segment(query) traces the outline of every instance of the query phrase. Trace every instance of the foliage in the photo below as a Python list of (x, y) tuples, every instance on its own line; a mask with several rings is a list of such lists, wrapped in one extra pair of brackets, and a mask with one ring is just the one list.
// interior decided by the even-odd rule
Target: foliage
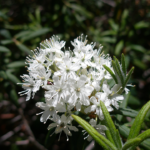
[[(130, 88), (131, 92), (125, 97), (124, 103), (120, 104), (120, 108), (112, 112), (111, 113), (115, 125), (123, 138), (124, 143), (128, 137), (128, 142), (131, 138), (135, 138), (139, 133), (135, 136), (131, 135), (130, 127), (135, 124), (134, 121), (141, 108), (148, 100), (150, 96), (149, 89), (150, 91), (150, 73), (149, 69), (150, 63), (150, 41), (149, 43), (150, 35), (150, 2), (145, 0), (127, 1), (105, 1), (91, 0), (87, 1), (83, 0), (79, 1), (71, 0), (67, 1), (63, 0), (50, 1), (46, 0), (42, 1), (38, 0), (28, 1), (30, 0), (22, 1), (9, 0), (5, 1), (1, 1), (0, 6), (0, 76), (0, 99), (1, 103), (7, 101), (12, 103), (7, 106), (2, 107), (1, 112), (3, 114), (13, 112), (17, 117), (18, 111), (9, 108), (15, 105), (18, 108), (23, 107), (21, 101), (18, 97), (17, 92), (21, 91), (21, 87), (16, 86), (16, 83), (21, 82), (19, 75), (25, 73), (26, 73), (25, 68), (24, 59), (35, 47), (39, 46), (40, 41), (50, 37), (55, 33), (65, 40), (71, 40), (82, 33), (88, 36), (89, 39), (103, 45), (104, 51), (109, 52), (111, 56), (115, 55), (118, 59), (123, 52), (124, 54), (124, 58), (127, 64), (124, 68), (128, 70), (135, 65), (135, 69), (130, 81), (137, 86), (134, 88)], [(38, 127), (42, 128), (39, 122), (35, 118), (33, 119), (32, 113), (28, 114), (29, 107), (33, 106), (32, 102), (29, 102), (23, 111), (30, 116), (26, 116), (30, 122), (31, 128), (36, 136), (37, 140), (48, 148), (52, 147), (55, 143), (55, 139), (51, 137), (47, 140), (46, 136), (46, 132), (42, 130), (38, 132)], [(82, 131), (80, 135), (76, 134), (70, 140), (70, 145), (71, 149), (77, 149), (80, 145), (84, 149), (88, 144), (88, 142), (83, 140)], [(137, 130), (140, 131), (140, 129), (144, 130), (150, 128), (149, 118), (150, 120), (150, 112), (149, 110), (143, 121), (142, 119), (140, 126)], [(149, 149), (150, 145), (150, 138), (140, 144), (140, 149)], [(27, 139), (28, 135), (22, 137), (18, 134), (13, 138), (11, 137), (7, 140), (10, 140), (12, 144), (15, 138), (16, 141)], [(9, 129), (3, 131), (3, 127), (0, 126), (3, 135), (12, 130), (17, 126), (18, 121)], [(23, 148), (16, 145), (12, 145), (8, 149), (21, 149)], [(42, 101), (41, 93), (35, 98)], [(147, 136), (143, 133), (139, 138), (143, 138)], [(117, 61), (114, 61), (114, 68), (117, 64)], [(78, 137), (80, 141), (73, 142)], [(127, 143), (128, 147), (133, 141)], [(85, 119), (84, 113), (82, 114), (84, 119)], [(7, 124), (7, 121), (1, 122)], [(70, 46), (69, 42), (66, 46)], [(139, 139), (135, 139), (135, 141), (139, 141)], [(111, 142), (111, 135), (109, 139)], [(32, 111), (38, 111), (37, 109)], [(43, 140), (45, 137), (46, 141)]]

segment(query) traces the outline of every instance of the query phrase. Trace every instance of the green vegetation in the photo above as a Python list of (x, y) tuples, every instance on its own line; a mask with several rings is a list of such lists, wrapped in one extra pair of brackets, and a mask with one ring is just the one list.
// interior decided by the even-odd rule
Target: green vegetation
[[(140, 129), (144, 131), (150, 128), (150, 111), (148, 111), (144, 119), (140, 122), (138, 127), (136, 128), (138, 120), (135, 118), (144, 104), (150, 99), (150, 16), (150, 0), (123, 1), (119, 0), (114, 1), (112, 0), (79, 0), (46, 0), (42, 1), (38, 0), (8, 0), (0, 2), (0, 110), (0, 117), (2, 120), (0, 127), (1, 134), (6, 135), (8, 132), (13, 131), (12, 137), (6, 136), (8, 138), (0, 138), (0, 145), (2, 149), (19, 150), (25, 150), (37, 147), (37, 149), (43, 149), (37, 145), (36, 140), (47, 148), (51, 149), (57, 146), (62, 150), (80, 150), (79, 147), (84, 150), (84, 148), (90, 143), (83, 139), (82, 128), (80, 132), (74, 134), (67, 143), (65, 136), (63, 134), (60, 142), (57, 141), (58, 135), (48, 136), (53, 133), (53, 130), (47, 131), (45, 127), (34, 114), (40, 111), (34, 106), (34, 101), (30, 101), (25, 104), (23, 98), (18, 96), (18, 92), (22, 90), (21, 86), (16, 85), (21, 79), (19, 75), (26, 74), (25, 63), (25, 59), (27, 55), (32, 54), (31, 51), (40, 46), (39, 43), (49, 38), (53, 35), (57, 35), (62, 39), (68, 41), (75, 38), (81, 34), (88, 35), (89, 42), (96, 41), (97, 47), (102, 44), (104, 52), (108, 52), (112, 57), (115, 56), (121, 61), (121, 54), (123, 53), (122, 57), (126, 62), (127, 66), (122, 65), (122, 71), (131, 70), (133, 73), (129, 82), (136, 86), (130, 88), (130, 93), (126, 96), (124, 104), (122, 102), (120, 109), (111, 113), (112, 118), (117, 129), (115, 129), (114, 139), (119, 142), (115, 145), (119, 147), (120, 141), (117, 140), (118, 130), (121, 135), (124, 143), (128, 138), (128, 142), (124, 147), (130, 147), (131, 143), (136, 141), (138, 143), (142, 139), (147, 139), (138, 146), (142, 150), (150, 150), (150, 139), (145, 132), (139, 135)], [(42, 101), (43, 99), (42, 94), (38, 93), (34, 100)], [(26, 130), (28, 127), (27, 121), (35, 137), (33, 138), (30, 130)], [(23, 144), (18, 144), (18, 141), (23, 141), (27, 143)], [(22, 118), (13, 121), (14, 118), (19, 116)], [(133, 133), (133, 127), (137, 129), (137, 133)], [(94, 150), (101, 149), (96, 144)], [(125, 87), (125, 79), (121, 79)], [(137, 136), (137, 139), (134, 141), (130, 140)], [(69, 47), (71, 43), (66, 43), (67, 47)], [(114, 61), (116, 67), (118, 61)], [(23, 109), (25, 114), (23, 115), (22, 111)], [(112, 146), (107, 140), (110, 147)], [(134, 67), (134, 71), (130, 68)], [(109, 134), (113, 132), (111, 129)], [(63, 147), (61, 142), (64, 142)], [(134, 147), (129, 148), (134, 150)], [(10, 114), (7, 116), (4, 114)]]

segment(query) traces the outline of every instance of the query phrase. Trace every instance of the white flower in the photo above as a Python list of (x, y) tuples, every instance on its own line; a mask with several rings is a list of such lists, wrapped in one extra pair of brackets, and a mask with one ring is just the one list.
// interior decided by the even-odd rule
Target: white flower
[(75, 73), (80, 67), (81, 66), (77, 63), (73, 63), (70, 58), (66, 58), (66, 56), (63, 60), (63, 64), (62, 62), (57, 63), (58, 68), (60, 69), (59, 72), (63, 72), (62, 73), (66, 80), (68, 77), (73, 78), (76, 76), (76, 73)]
[[(75, 47), (71, 50), (65, 49), (65, 41), (61, 41), (56, 35), (47, 40), (41, 43), (41, 47), (34, 50), (33, 52), (33, 56), (28, 56), (26, 62), (29, 75), (23, 75), (24, 83), (18, 83), (22, 85), (24, 91), (18, 93), (22, 95), (27, 94), (26, 100), (29, 100), (31, 96), (34, 97), (34, 94), (42, 87), (45, 91), (44, 97), (46, 102), (39, 102), (35, 104), (44, 111), (38, 114), (41, 114), (40, 121), (45, 123), (49, 119), (55, 122), (50, 124), (48, 128), (49, 129), (56, 127), (55, 133), (60, 133), (63, 131), (70, 136), (71, 134), (70, 130), (78, 131), (71, 123), (73, 119), (71, 116), (73, 110), (81, 111), (81, 107), (86, 113), (94, 112), (99, 119), (104, 119), (100, 104), (100, 101), (102, 101), (106, 107), (108, 111), (112, 111), (112, 106), (119, 108), (119, 104), (124, 98), (123, 96), (118, 94), (122, 89), (121, 85), (119, 83), (114, 85), (112, 88), (107, 84), (107, 80), (112, 78), (108, 71), (102, 66), (105, 65), (113, 71), (111, 59), (107, 53), (106, 55), (101, 51), (102, 47), (101, 45), (98, 50), (94, 48), (96, 43), (87, 44), (87, 39), (82, 36), (75, 39), (71, 44)], [(96, 124), (96, 120), (90, 120), (90, 124), (97, 130), (104, 135), (103, 131), (105, 130), (105, 127)], [(125, 91), (127, 94), (128, 90), (125, 86)], [(91, 139), (89, 135), (88, 140)], [(61, 117), (59, 116), (61, 113)]]
[(57, 103), (56, 107), (52, 106), (50, 102), (48, 101), (45, 102), (47, 103), (41, 102), (36, 103), (36, 106), (42, 109), (43, 110), (45, 111), (38, 114), (36, 115), (42, 114), (41, 119), (40, 117), (40, 121), (46, 123), (47, 119), (49, 119), (52, 115), (52, 118), (57, 119), (57, 115), (56, 111), (62, 112), (66, 112), (65, 104), (61, 102), (62, 103)]
[(111, 91), (110, 89), (107, 83), (108, 82), (104, 82), (103, 87), (103, 91), (106, 93), (110, 100), (112, 105), (116, 108), (117, 108), (118, 110), (119, 106), (118, 102), (121, 102), (124, 98), (124, 96), (117, 94), (117, 93), (121, 87), (117, 84), (114, 85), (112, 89), (111, 87)]
[(34, 76), (35, 82), (35, 87), (33, 91), (35, 91), (39, 90), (40, 86), (45, 85), (47, 85), (47, 83), (49, 79), (51, 74), (51, 70), (46, 71), (44, 66), (39, 65), (38, 69), (37, 67), (36, 70), (33, 70), (29, 73), (32, 74), (33, 78)]
[(33, 51), (31, 52), (33, 52), (33, 56), (31, 56), (29, 55), (26, 59), (26, 64), (30, 65), (28, 66), (28, 70), (30, 70), (30, 71), (39, 66), (39, 64), (43, 64), (45, 60), (45, 53), (38, 48)]
[(35, 86), (35, 82), (33, 78), (31, 76), (24, 74), (25, 75), (21, 76), (23, 79), (24, 83), (19, 83), (17, 84), (22, 84), (22, 88), (26, 90), (23, 91), (18, 93), (21, 95), (21, 96), (27, 94), (26, 101), (28, 101), (29, 100), (31, 96), (31, 92), (34, 91), (32, 94), (32, 98), (34, 98), (34, 97), (36, 90), (34, 90)]
[(135, 86), (131, 84), (127, 84), (124, 90), (125, 90), (125, 92), (127, 95), (130, 90), (126, 87), (128, 86), (130, 87), (134, 87)]
[(64, 131), (67, 137), (67, 142), (69, 140), (68, 135), (71, 136), (73, 135), (71, 134), (70, 130), (77, 131), (79, 130), (74, 126), (71, 125), (71, 121), (72, 121), (70, 117), (66, 117), (65, 115), (62, 115), (61, 118), (58, 116), (57, 115), (57, 120), (55, 120), (56, 122), (51, 124), (48, 126), (48, 130), (52, 129), (52, 128), (56, 127), (55, 132), (53, 132), (57, 134), (60, 133), (59, 138), (60, 141), (60, 137), (63, 130)]
[(53, 106), (56, 106), (58, 102), (60, 102), (61, 99), (66, 99), (68, 95), (69, 93), (70, 95), (67, 82), (65, 81), (63, 77), (60, 78), (60, 80), (58, 76), (53, 76), (53, 84), (51, 85), (43, 86), (47, 91), (45, 93), (45, 97), (47, 101), (51, 101)]
[(51, 40), (45, 40), (42, 44), (41, 42), (41, 47), (45, 48), (42, 50), (47, 52), (45, 53), (54, 52), (59, 55), (60, 54), (64, 53), (60, 50), (64, 47), (65, 43), (65, 41), (60, 41), (60, 40), (57, 36), (53, 36), (49, 39)]
[(91, 44), (86, 45), (87, 41), (85, 37), (84, 41), (82, 41), (83, 39), (82, 34), (81, 37), (79, 37), (75, 39), (74, 38), (74, 42), (71, 41), (71, 43), (74, 47), (74, 52), (78, 52), (78, 53), (82, 52), (85, 53), (90, 50), (92, 49), (92, 48)]
[[(105, 130), (107, 130), (107, 127), (103, 125), (97, 124), (97, 121), (93, 119), (92, 118), (89, 122), (93, 128), (95, 128), (98, 132), (104, 136), (105, 136)], [(93, 139), (89, 134), (83, 139), (86, 139), (86, 137), (88, 141), (91, 141)], [(81, 131), (84, 132), (85, 135), (87, 133), (86, 130)]]
[(71, 89), (71, 96), (68, 102), (72, 105), (76, 106), (76, 108), (79, 112), (81, 108), (81, 104), (82, 105), (88, 106), (90, 104), (89, 99), (89, 97), (87, 96), (91, 95), (91, 94), (94, 89), (93, 87), (87, 84), (86, 85), (87, 79), (88, 78), (84, 75), (81, 75), (79, 79), (77, 81), (73, 80), (70, 80), (69, 84)]
[(45, 60), (48, 62), (44, 64), (48, 67), (47, 68), (48, 70), (50, 66), (53, 65), (54, 61), (58, 58), (54, 56), (56, 55), (52, 52), (49, 53), (45, 56)]
[(91, 112), (95, 112), (98, 116), (100, 120), (103, 120), (104, 118), (102, 110), (100, 105), (100, 101), (102, 101), (106, 107), (109, 112), (113, 110), (111, 106), (110, 107), (111, 103), (110, 101), (107, 97), (107, 94), (106, 93), (98, 92), (94, 95), (96, 96), (92, 96), (90, 99), (90, 100), (92, 103), (92, 105), (88, 107), (84, 110), (85, 112), (86, 113)]
[(75, 52), (74, 52), (76, 56), (74, 59), (74, 63), (75, 62), (80, 64), (82, 68), (86, 68), (87, 66), (91, 66), (91, 62), (92, 54), (91, 53), (87, 53), (79, 52), (81, 53)]

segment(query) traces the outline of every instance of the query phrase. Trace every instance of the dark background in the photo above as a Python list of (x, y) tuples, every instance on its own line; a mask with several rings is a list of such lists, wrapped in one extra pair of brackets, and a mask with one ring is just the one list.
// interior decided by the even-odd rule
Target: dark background
[(50, 122), (45, 124), (40, 123), (39, 118), (41, 117), (34, 115), (41, 111), (35, 107), (36, 101), (44, 101), (43, 94), (44, 93), (38, 92), (33, 100), (25, 102), (25, 97), (19, 97), (18, 92), (22, 90), (21, 86), (17, 85), (21, 80), (20, 75), (27, 73), (24, 62), (27, 55), (30, 54), (33, 49), (40, 46), (40, 42), (51, 37), (53, 35), (58, 35), (63, 40), (67, 41), (66, 48), (71, 47), (70, 41), (83, 33), (84, 35), (88, 35), (89, 42), (97, 42), (97, 48), (99, 44), (103, 44), (103, 49), (105, 53), (109, 53), (111, 56), (115, 55), (119, 60), (122, 52), (125, 54), (126, 62), (129, 70), (132, 66), (136, 66), (130, 82), (136, 86), (134, 88), (130, 88), (131, 92), (128, 102), (128, 107), (138, 111), (150, 98), (150, 17), (150, 0), (98, 0), (46, 0), (0, 0), (0, 147), (3, 149), (17, 150), (44, 149), (42, 145), (51, 150), (77, 150), (84, 149), (89, 143), (85, 140), (83, 140), (84, 137), (80, 129), (80, 133), (73, 133), (73, 134), (68, 143), (64, 134), (63, 133), (59, 142), (58, 139), (58, 135), (49, 136), (53, 131), (48, 132), (47, 127)]

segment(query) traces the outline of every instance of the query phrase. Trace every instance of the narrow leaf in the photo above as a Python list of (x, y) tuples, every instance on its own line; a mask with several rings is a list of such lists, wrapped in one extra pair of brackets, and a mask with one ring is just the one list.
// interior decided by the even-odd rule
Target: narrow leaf
[(133, 138), (135, 139), (130, 139), (130, 140), (126, 142), (122, 149), (122, 150), (126, 150), (130, 147), (134, 145), (137, 145), (141, 140), (141, 138)]
[(72, 116), (75, 120), (76, 121), (87, 131), (89, 135), (91, 135), (96, 142), (97, 140), (97, 144), (98, 142), (100, 146), (101, 145), (104, 149), (109, 150), (109, 148), (113, 150), (117, 150), (117, 149), (110, 141), (100, 134), (88, 123), (84, 120), (78, 116), (72, 114)]
[(130, 130), (129, 137), (128, 135), (128, 140), (129, 140), (135, 137), (139, 134), (142, 124), (147, 113), (150, 108), (150, 101), (148, 102), (146, 102), (148, 103), (144, 105), (135, 119), (135, 121), (134, 121)]
[[(120, 107), (119, 109), (115, 109), (114, 107), (114, 111), (110, 114), (116, 114), (125, 116), (135, 118), (137, 116), (139, 112), (132, 109), (126, 108), (122, 108)], [(150, 119), (147, 117), (145, 117), (144, 120), (146, 121), (150, 121)]]
[[(115, 145), (115, 143), (112, 137), (109, 129), (107, 127), (107, 130), (105, 130), (105, 133), (108, 140)], [(104, 120), (106, 119), (102, 120), (102, 124), (106, 126), (107, 126), (106, 120)]]
[(7, 66), (7, 67), (12, 68), (22, 67), (25, 66), (25, 62), (23, 61), (16, 61), (9, 63)]
[(126, 138), (128, 137), (130, 130), (127, 126), (123, 125), (119, 125), (118, 128), (121, 135)]
[(5, 71), (1, 70), (0, 73), (0, 78), (7, 79), (7, 76)]
[[(130, 96), (130, 91), (125, 97), (125, 98), (120, 105), (120, 108), (126, 108), (128, 103), (128, 100)], [(117, 120), (121, 121), (123, 117), (124, 116), (118, 115), (117, 116)]]
[(132, 95), (131, 94), (128, 101), (128, 105), (131, 105), (135, 107), (140, 106), (141, 106), (141, 102), (140, 99), (137, 98)]
[(125, 87), (128, 82), (130, 78), (132, 73), (133, 73), (134, 69), (134, 68), (133, 66), (126, 77), (124, 84), (123, 88), (124, 87), (125, 89)]
[(148, 28), (149, 27), (149, 23), (144, 21), (141, 21), (139, 22), (134, 25), (135, 29)]
[[(150, 137), (150, 129), (148, 130), (147, 130), (139, 135), (137, 138), (140, 138), (141, 140), (137, 145), (138, 145), (143, 141)], [(134, 150), (136, 146), (136, 145), (134, 146), (133, 146), (128, 150)]]
[(139, 45), (130, 45), (129, 47), (133, 50), (144, 53), (146, 52), (146, 49), (143, 47)]
[(105, 65), (102, 66), (110, 73), (110, 74), (115, 81), (117, 85), (117, 82), (118, 84), (117, 79), (115, 75), (109, 67)]
[(7, 47), (1, 46), (0, 47), (0, 52), (10, 52), (10, 51)]
[(119, 40), (119, 44), (118, 42), (115, 48), (115, 54), (118, 55), (119, 55), (123, 47), (124, 42), (123, 41), (122, 39), (120, 42)]
[(124, 85), (125, 75), (124, 75), (120, 64), (119, 63), (118, 59), (115, 57), (114, 58), (116, 67), (119, 73), (119, 75), (122, 85)]
[(121, 141), (120, 137), (118, 137), (118, 135), (117, 130), (112, 120), (108, 111), (106, 107), (102, 101), (100, 101), (101, 108), (103, 112), (106, 122), (108, 128), (114, 141), (117, 148), (119, 149), (123, 148), (122, 147), (121, 143), (120, 145)]
[(18, 96), (15, 89), (13, 87), (10, 91), (9, 96), (10, 94), (10, 99), (12, 100), (13, 104), (14, 104), (18, 107), (19, 107)]
[(122, 70), (124, 73), (125, 76), (126, 74), (126, 67), (124, 54), (122, 52), (121, 59)]
[(16, 34), (15, 36), (16, 40), (18, 38), (24, 37), (29, 35), (32, 31), (28, 30), (24, 31), (22, 31)]
[(149, 138), (145, 140), (139, 145), (142, 147), (144, 147), (144, 150), (149, 150), (150, 146), (150, 138)]
[(118, 71), (114, 61), (112, 59), (112, 66), (115, 73), (115, 77), (117, 78), (117, 83), (121, 84), (120, 75)]
[(6, 76), (7, 74), (8, 79), (15, 83), (20, 83), (21, 82), (18, 78), (8, 71), (6, 71)]
[(0, 35), (1, 35), (8, 39), (11, 39), (11, 35), (9, 31), (10, 30), (2, 29), (0, 31)]
[(51, 30), (48, 28), (41, 28), (43, 29), (39, 29), (30, 33), (30, 34), (27, 35), (29, 36), (23, 36), (25, 37), (21, 38), (21, 42), (22, 40), (23, 42), (34, 38), (42, 35), (45, 34)]
[(10, 39), (8, 40), (1, 40), (1, 44), (6, 45), (14, 42), (12, 41), (14, 40)]
[(31, 51), (24, 45), (18, 41), (15, 42), (15, 43), (18, 48), (22, 51), (28, 54), (31, 54)]

